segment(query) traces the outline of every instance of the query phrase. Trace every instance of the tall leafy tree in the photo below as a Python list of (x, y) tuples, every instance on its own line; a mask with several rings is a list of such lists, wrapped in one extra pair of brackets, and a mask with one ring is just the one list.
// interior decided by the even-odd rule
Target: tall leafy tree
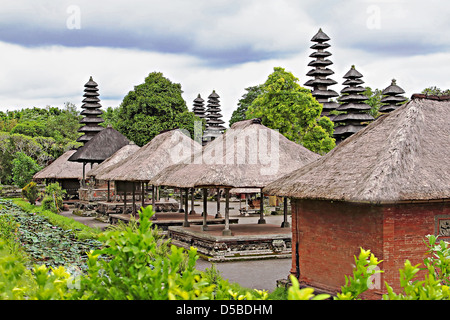
[(252, 86), (244, 89), (247, 91), (238, 102), (238, 108), (234, 111), (233, 111), (229, 124), (230, 128), (235, 122), (241, 121), (246, 119), (246, 115), (248, 108), (252, 103), (262, 92), (262, 85), (258, 85), (256, 86)]
[(373, 89), (370, 87), (365, 87), (365, 91), (362, 93), (368, 98), (365, 102), (372, 108), (367, 112), (375, 118), (380, 115), (379, 114), (379, 110), (381, 106), (381, 100), (383, 96), (382, 94), (382, 90), (378, 89)]
[(291, 73), (280, 67), (275, 67), (273, 72), (262, 86), (262, 92), (252, 103), (248, 108), (246, 115), (247, 119), (256, 118), (261, 118), (263, 124), (270, 128), (279, 130), (279, 132), (291, 140), (304, 146), (312, 151), (323, 155), (335, 147), (335, 141), (332, 137), (333, 131), (333, 124), (328, 117), (320, 117), (322, 106), (312, 95), (309, 89), (301, 87), (298, 83), (298, 79)]
[(173, 83), (159, 72), (152, 72), (145, 78), (145, 82), (137, 86), (125, 96), (119, 108), (117, 116), (117, 129), (129, 139), (135, 142), (137, 145), (142, 146), (147, 143), (154, 137), (162, 131), (176, 128), (187, 129), (193, 136), (194, 120), (198, 118), (193, 115), (188, 109), (182, 95), (181, 84)]

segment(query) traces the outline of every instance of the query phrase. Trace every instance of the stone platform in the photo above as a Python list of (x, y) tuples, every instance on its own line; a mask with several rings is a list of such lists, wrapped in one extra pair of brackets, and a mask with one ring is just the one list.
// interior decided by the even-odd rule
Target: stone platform
[[(96, 205), (96, 209), (98, 213), (105, 215), (112, 212), (115, 213), (123, 213), (124, 205), (124, 201), (113, 201), (109, 202), (105, 201), (99, 201)], [(162, 201), (156, 202), (154, 210), (159, 211), (176, 211), (179, 207), (179, 203), (173, 200), (171, 201)], [(133, 204), (131, 199), (127, 199), (127, 211), (131, 211), (133, 208)], [(139, 210), (142, 205), (141, 201), (135, 201), (136, 210)], [(144, 207), (146, 207), (153, 204), (149, 201), (144, 202)]]
[[(157, 218), (151, 222), (156, 225), (163, 231), (168, 231), (170, 226), (182, 226), (184, 221), (184, 213), (174, 212), (158, 212), (153, 216)], [(111, 224), (115, 224), (119, 220), (125, 221), (125, 222), (130, 220), (130, 214), (109, 214), (110, 222)], [(203, 218), (201, 214), (188, 214), (188, 221), (190, 225), (203, 225)], [(218, 224), (224, 224), (224, 218), (216, 218), (212, 215), (208, 215), (207, 220), (207, 225)], [(234, 218), (230, 219), (230, 224), (237, 224), (240, 219)]]
[(290, 228), (282, 228), (278, 225), (268, 224), (236, 224), (230, 225), (232, 236), (223, 236), (222, 232), (224, 228), (223, 224), (219, 225), (208, 225), (208, 231), (203, 231), (200, 225), (191, 225), (190, 227), (174, 226), (168, 227), (168, 237), (172, 239), (173, 244), (187, 249), (192, 246), (197, 248), (198, 252), (203, 259), (210, 261), (231, 261), (251, 259), (284, 258), (291, 258), (292, 238)]

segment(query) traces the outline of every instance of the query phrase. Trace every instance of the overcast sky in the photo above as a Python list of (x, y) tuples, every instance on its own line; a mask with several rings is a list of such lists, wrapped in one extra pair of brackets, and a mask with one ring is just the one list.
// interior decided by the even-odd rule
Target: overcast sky
[(141, 84), (149, 73), (156, 71), (182, 86), (183, 96), (190, 110), (197, 93), (205, 99), (215, 89), (219, 96), (226, 125), (246, 87), (263, 83), (276, 66), (282, 67), (294, 74), (302, 86), (309, 78), (305, 75), (310, 69), (311, 39), (320, 27), (330, 37), (331, 69), (336, 73), (330, 77), (339, 83), (329, 88), (339, 92), (342, 88), (343, 76), (353, 64), (364, 76), (365, 85), (383, 90), (395, 78), (408, 97), (431, 85), (446, 89), (450, 88), (450, 2), (442, 0), (347, 0), (343, 1), (323, 0), (318, 1), (302, 0), (163, 0), (92, 1), (76, 0), (34, 0), (12, 1), (0, 0), (0, 110), (50, 106), (62, 107), (66, 101), (80, 107), (85, 84), (91, 75), (98, 84), (102, 108), (119, 106), (123, 98), (136, 85)]

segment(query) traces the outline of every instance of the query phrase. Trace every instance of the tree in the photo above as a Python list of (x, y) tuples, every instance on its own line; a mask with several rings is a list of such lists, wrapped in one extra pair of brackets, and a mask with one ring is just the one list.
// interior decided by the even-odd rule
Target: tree
[(247, 119), (256, 118), (261, 118), (264, 125), (272, 129), (276, 129), (290, 140), (303, 145), (312, 151), (323, 154), (333, 149), (335, 145), (335, 141), (332, 137), (333, 131), (333, 124), (328, 117), (320, 117), (322, 106), (312, 95), (309, 89), (301, 87), (298, 83), (298, 79), (291, 73), (280, 67), (276, 67), (273, 72), (262, 86), (262, 92), (252, 103), (248, 108), (246, 115)]
[(33, 159), (22, 152), (17, 152), (13, 161), (12, 162), (12, 170), (13, 180), (16, 185), (22, 188), (29, 182), (32, 180), (33, 175), (37, 172), (41, 170), (41, 168)]
[(232, 114), (229, 124), (230, 128), (235, 122), (241, 121), (246, 119), (246, 115), (248, 108), (252, 103), (262, 92), (262, 85), (258, 85), (256, 86), (252, 86), (244, 89), (247, 91), (238, 102), (238, 107)]
[(142, 146), (148, 142), (162, 131), (175, 128), (186, 129), (193, 135), (193, 119), (200, 120), (199, 118), (190, 116), (184, 117), (184, 121), (180, 121), (180, 114), (188, 115), (189, 111), (182, 96), (181, 84), (173, 83), (168, 79), (164, 78), (162, 73), (154, 72), (147, 76), (144, 83), (137, 86), (125, 96), (119, 108), (117, 116), (117, 130), (136, 143), (137, 145)]
[(371, 106), (371, 110), (367, 112), (375, 118), (379, 115), (379, 110), (381, 106), (382, 92), (382, 90), (378, 89), (373, 90), (369, 87), (365, 87), (366, 90), (362, 93), (368, 98), (365, 102), (370, 106)]
[(69, 102), (67, 102), (62, 110), (55, 108), (49, 108), (49, 116), (47, 122), (47, 126), (48, 136), (52, 137), (59, 142), (65, 140), (63, 139), (75, 141), (82, 134), (77, 131), (82, 126), (79, 122), (82, 118), (75, 105)]
[(450, 89), (443, 90), (435, 86), (431, 86), (426, 88), (420, 93), (430, 95), (435, 95), (439, 96), (444, 95), (450, 95)]
[(25, 121), (17, 124), (10, 132), (13, 134), (21, 134), (33, 137), (36, 136), (47, 136), (46, 123), (39, 121)]
[(106, 127), (109, 125), (110, 125), (115, 129), (117, 130), (118, 117), (119, 109), (118, 107), (112, 108), (114, 107), (107, 107), (102, 116), (102, 117), (104, 121), (103, 123), (100, 123), (101, 126)]

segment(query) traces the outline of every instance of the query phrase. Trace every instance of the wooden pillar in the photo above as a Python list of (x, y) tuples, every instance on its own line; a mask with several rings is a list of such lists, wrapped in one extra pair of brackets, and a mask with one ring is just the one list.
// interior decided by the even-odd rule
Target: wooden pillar
[(135, 199), (136, 201), (135, 196), (135, 183), (133, 180), (132, 185), (132, 215), (135, 216), (136, 214), (136, 206)]
[(83, 166), (82, 175), (83, 173), (82, 180), (82, 187), (85, 187), (85, 167), (86, 163), (84, 162), (83, 161)]
[(195, 188), (191, 188), (191, 207), (190, 214), (195, 214), (194, 203), (194, 194)]
[(207, 231), (208, 230), (207, 221), (207, 189), (205, 188), (202, 189), (203, 193), (203, 214), (202, 212), (203, 218), (203, 222), (202, 229), (203, 231)]
[(220, 213), (220, 188), (217, 188), (217, 212), (215, 216), (215, 218), (220, 218), (222, 217)]
[(143, 209), (145, 205), (145, 197), (144, 182), (142, 182), (140, 183), (141, 191), (141, 205)]
[(182, 213), (183, 211), (183, 191), (181, 187), (180, 190), (180, 199), (179, 212)]
[(264, 218), (264, 196), (261, 187), (261, 191), (260, 206), (260, 219), (258, 220), (258, 224), (265, 224), (266, 222), (266, 220)]
[(231, 231), (229, 227), (229, 188), (225, 188), (225, 195), (226, 199), (225, 208), (225, 228), (222, 232), (222, 233), (224, 236), (228, 236), (232, 235)]
[(288, 201), (287, 197), (284, 197), (283, 209), (283, 213), (284, 217), (283, 221), (281, 225), (282, 228), (289, 228), (290, 226), (289, 222), (287, 220), (287, 214), (288, 208), (287, 199)]
[(107, 202), (111, 202), (110, 193), (110, 182), (108, 179), (107, 184)]
[(156, 214), (155, 203), (156, 198), (155, 191), (155, 187), (156, 186), (152, 185), (152, 210), (155, 212), (153, 216), (152, 215), (152, 220), (157, 220)]
[(127, 206), (126, 195), (127, 195), (126, 188), (123, 189), (125, 189), (124, 192), (124, 206), (123, 213), (125, 214), (127, 213), (126, 204)]
[(190, 226), (188, 220), (188, 192), (189, 188), (185, 188), (185, 207), (183, 227), (188, 227)]

